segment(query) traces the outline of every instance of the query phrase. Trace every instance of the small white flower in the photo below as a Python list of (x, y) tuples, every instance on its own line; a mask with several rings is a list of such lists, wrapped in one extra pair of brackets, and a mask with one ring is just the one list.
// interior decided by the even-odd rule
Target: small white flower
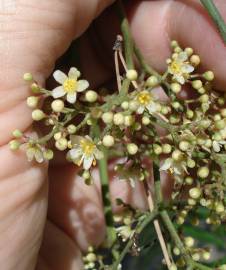
[(98, 160), (103, 158), (103, 153), (99, 150), (98, 149), (95, 144), (89, 136), (82, 137), (80, 136), (71, 136), (71, 140), (73, 147), (68, 153), (69, 159), (70, 159), (76, 164), (79, 166), (83, 163), (83, 169), (88, 170), (94, 163), (94, 166), (96, 162), (96, 158)]
[(72, 67), (69, 71), (68, 76), (61, 71), (60, 70), (56, 70), (53, 74), (53, 76), (57, 82), (61, 84), (61, 85), (52, 90), (52, 95), (54, 98), (58, 98), (62, 97), (66, 95), (66, 100), (70, 103), (75, 103), (77, 96), (77, 92), (81, 92), (85, 90), (89, 87), (89, 85), (88, 81), (84, 80), (78, 80), (80, 73), (76, 68)]
[(185, 172), (187, 172), (186, 163), (186, 162), (182, 160), (183, 161), (176, 161), (172, 159), (174, 158), (167, 158), (164, 162), (160, 168), (160, 171), (165, 171), (169, 170), (170, 172), (171, 173), (177, 175), (181, 175)]
[(28, 161), (30, 162), (34, 160), (35, 160), (39, 163), (45, 162), (44, 161), (45, 159), (43, 155), (43, 151), (41, 147), (39, 145), (30, 143), (29, 142), (23, 145), (27, 146), (26, 147), (26, 153)]
[(178, 82), (178, 83), (183, 84), (185, 83), (185, 79), (189, 77), (189, 73), (193, 72), (194, 71), (194, 67), (188, 63), (188, 55), (184, 52), (180, 52), (176, 58), (169, 64), (168, 68), (168, 72), (173, 75), (173, 79)]
[(140, 92), (136, 95), (136, 101), (137, 101), (139, 105), (137, 111), (138, 114), (142, 114), (146, 108), (148, 110), (150, 114), (151, 114), (157, 111), (158, 110), (158, 106), (156, 102), (155, 103), (153, 95), (149, 92), (151, 91), (144, 90)]

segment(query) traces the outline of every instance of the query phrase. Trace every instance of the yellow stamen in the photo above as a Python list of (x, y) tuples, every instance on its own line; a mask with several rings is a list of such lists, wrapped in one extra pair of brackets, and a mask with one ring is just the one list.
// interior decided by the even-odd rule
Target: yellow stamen
[(89, 156), (93, 154), (95, 146), (95, 144), (88, 140), (82, 139), (80, 143), (81, 149), (82, 147), (82, 151), (85, 155)]
[(77, 80), (73, 79), (66, 79), (63, 84), (63, 89), (64, 87), (65, 92), (70, 93), (72, 93), (76, 91), (77, 89)]
[(148, 105), (152, 99), (152, 97), (150, 93), (146, 91), (142, 91), (142, 92), (138, 94), (137, 99), (140, 104), (144, 105)]
[(177, 73), (175, 74), (181, 73), (181, 67), (182, 67), (181, 63), (177, 61), (173, 61), (170, 65), (170, 68), (173, 74), (174, 72), (174, 74)]

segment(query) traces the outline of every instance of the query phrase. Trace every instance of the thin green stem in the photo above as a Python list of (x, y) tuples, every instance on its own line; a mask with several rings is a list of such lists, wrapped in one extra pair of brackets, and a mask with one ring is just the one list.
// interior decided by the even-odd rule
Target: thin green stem
[[(107, 161), (107, 152), (106, 148), (102, 145), (100, 148), (104, 155), (104, 157), (98, 161), (98, 165), (101, 183), (102, 197), (103, 202), (105, 219), (107, 230), (107, 237), (106, 242), (108, 247), (110, 248), (113, 244), (117, 238), (116, 231), (114, 227), (113, 215), (111, 202), (110, 198), (109, 185), (108, 166)], [(96, 123), (93, 128), (93, 131), (96, 138), (100, 138), (100, 129), (99, 127)]]
[(220, 13), (215, 5), (212, 0), (199, 0), (206, 9), (209, 14), (218, 28), (219, 31), (225, 43), (226, 43), (226, 25)]
[(133, 41), (130, 31), (129, 23), (127, 19), (123, 5), (121, 0), (118, 0), (116, 3), (117, 11), (120, 20), (121, 30), (123, 36), (124, 46), (124, 51), (126, 60), (126, 64), (128, 69), (134, 69), (133, 54), (134, 50)]
[[(136, 234), (140, 234), (146, 227), (148, 225), (155, 219), (158, 213), (156, 210), (153, 210), (140, 224), (141, 225), (138, 225), (133, 235)], [(118, 268), (118, 266), (122, 261), (126, 255), (129, 251), (133, 243), (133, 237), (131, 237), (129, 241), (127, 243), (123, 250), (120, 254), (120, 255), (113, 265), (112, 268), (112, 270), (117, 270)]]

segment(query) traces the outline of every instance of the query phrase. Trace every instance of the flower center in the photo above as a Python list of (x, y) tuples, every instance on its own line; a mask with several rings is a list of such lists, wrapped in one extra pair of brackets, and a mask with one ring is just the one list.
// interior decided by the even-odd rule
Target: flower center
[(80, 145), (82, 149), (82, 151), (85, 155), (89, 156), (93, 154), (95, 146), (95, 144), (90, 141), (86, 140), (81, 140)]
[(137, 99), (140, 104), (144, 105), (148, 105), (150, 102), (152, 98), (150, 93), (146, 91), (142, 91), (142, 92), (138, 94)]
[(63, 84), (63, 89), (64, 87), (65, 92), (70, 93), (72, 93), (76, 91), (77, 89), (77, 81), (74, 79), (66, 79)]
[(171, 73), (177, 73), (175, 74), (181, 73), (181, 63), (177, 62), (178, 61), (173, 61), (170, 66), (171, 71), (173, 72)]

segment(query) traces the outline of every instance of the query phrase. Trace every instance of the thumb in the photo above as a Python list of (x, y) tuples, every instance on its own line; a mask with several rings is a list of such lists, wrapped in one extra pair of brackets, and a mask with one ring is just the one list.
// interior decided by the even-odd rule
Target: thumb
[(28, 163), (23, 153), (12, 153), (6, 145), (11, 138), (11, 131), (16, 128), (25, 131), (32, 123), (29, 110), (25, 101), (30, 92), (21, 79), (21, 75), (27, 71), (33, 73), (40, 84), (44, 84), (54, 65), (55, 61), (68, 47), (72, 39), (80, 35), (90, 23), (112, 0), (89, 0), (75, 0), (65, 1), (51, 0), (29, 1), (23, 0), (19, 1), (13, 0), (8, 4), (3, 0), (0, 11), (1, 27), (0, 31), (1, 41), (0, 51), (2, 68), (0, 75), (0, 196), (0, 265), (5, 270), (14, 269), (29, 270), (34, 269), (37, 255), (40, 245), (45, 221), (47, 204), (47, 166)]

